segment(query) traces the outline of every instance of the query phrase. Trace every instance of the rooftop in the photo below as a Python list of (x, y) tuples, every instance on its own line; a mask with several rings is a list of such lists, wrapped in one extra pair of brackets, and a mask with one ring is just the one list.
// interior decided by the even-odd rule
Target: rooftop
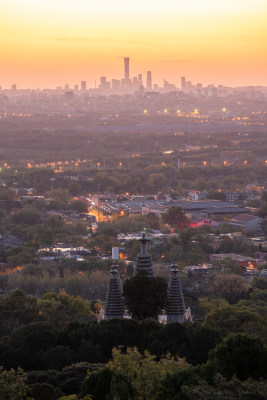
[(230, 222), (239, 222), (246, 223), (251, 221), (255, 219), (258, 219), (259, 217), (255, 215), (243, 214), (241, 214), (231, 219)]

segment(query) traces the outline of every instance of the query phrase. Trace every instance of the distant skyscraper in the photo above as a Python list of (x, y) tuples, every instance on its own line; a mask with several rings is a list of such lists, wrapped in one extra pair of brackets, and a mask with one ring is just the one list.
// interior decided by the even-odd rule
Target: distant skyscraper
[(124, 79), (127, 80), (129, 79), (129, 59), (130, 61), (129, 57), (125, 57), (124, 60)]
[(186, 82), (185, 77), (181, 77), (181, 89), (184, 90), (186, 89)]
[(81, 81), (81, 89), (82, 91), (86, 91), (87, 85), (86, 81)]
[(78, 85), (74, 85), (74, 90), (78, 90)]
[(141, 87), (143, 84), (142, 74), (138, 74), (138, 82)]
[(11, 87), (12, 90), (15, 91), (16, 91), (17, 87), (16, 84), (13, 84)]
[(137, 77), (133, 77), (132, 82), (133, 88), (138, 89), (140, 86), (138, 80), (138, 78)]
[(112, 89), (115, 90), (119, 90), (121, 86), (121, 84), (120, 80), (114, 79), (112, 79)]
[(152, 90), (152, 75), (151, 71), (147, 71), (147, 83), (146, 88), (149, 92), (150, 91)]
[(100, 77), (100, 85), (102, 85), (102, 86), (106, 84), (106, 78), (107, 77), (104, 76)]

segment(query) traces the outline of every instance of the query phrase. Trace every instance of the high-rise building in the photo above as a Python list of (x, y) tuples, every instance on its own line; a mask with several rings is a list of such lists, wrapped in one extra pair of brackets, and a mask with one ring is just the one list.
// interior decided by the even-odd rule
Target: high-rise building
[(120, 80), (116, 79), (112, 79), (112, 90), (119, 90), (121, 86), (121, 84)]
[(129, 79), (129, 59), (130, 61), (129, 57), (125, 57), (124, 60), (124, 79), (127, 80)]
[(149, 92), (150, 91), (152, 90), (152, 75), (151, 71), (147, 71), (147, 83), (146, 88)]
[(132, 82), (132, 86), (133, 90), (137, 90), (136, 91), (139, 89), (140, 85), (138, 81), (138, 78), (137, 77), (133, 77)]
[(138, 82), (141, 87), (143, 84), (142, 74), (138, 74)]
[(110, 82), (107, 82), (106, 78), (107, 77), (103, 76), (99, 78), (101, 79), (100, 80), (99, 89), (103, 89), (105, 90), (110, 89)]
[(86, 91), (87, 85), (86, 81), (81, 81), (81, 89), (82, 91)]
[(138, 240), (141, 242), (141, 253), (138, 254), (136, 260), (136, 264), (134, 274), (136, 275), (140, 273), (150, 278), (154, 278), (154, 268), (152, 262), (152, 257), (151, 255), (147, 253), (147, 241), (148, 243), (149, 239), (147, 239), (146, 234), (143, 234), (141, 239)]
[(166, 311), (167, 317), (167, 322), (176, 322), (183, 323), (184, 321), (185, 307), (183, 294), (178, 270), (177, 265), (173, 264), (172, 266), (171, 275), (168, 286), (167, 301)]
[(186, 83), (186, 87), (187, 89), (191, 89), (192, 87), (192, 82), (191, 81), (187, 81)]
[(104, 313), (105, 319), (122, 318), (123, 318), (124, 312), (124, 307), (122, 295), (121, 285), (120, 281), (119, 274), (116, 268), (116, 265), (113, 265), (111, 270), (110, 272), (110, 276), (107, 296), (106, 299), (105, 309)]
[(103, 76), (101, 77), (100, 78), (100, 85), (105, 85), (106, 83), (106, 78), (107, 77)]
[(181, 89), (184, 90), (186, 89), (186, 82), (185, 77), (181, 77)]

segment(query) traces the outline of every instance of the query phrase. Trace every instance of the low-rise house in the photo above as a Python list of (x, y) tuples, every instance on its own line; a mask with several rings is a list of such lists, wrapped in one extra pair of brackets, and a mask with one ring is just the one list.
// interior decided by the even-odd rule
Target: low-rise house
[(190, 226), (196, 229), (198, 229), (202, 226), (208, 226), (216, 228), (219, 224), (215, 221), (212, 220), (208, 218), (198, 217), (193, 217), (190, 223)]
[(211, 254), (210, 256), (210, 260), (212, 263), (218, 261), (220, 261), (228, 259), (238, 266), (245, 268), (256, 268), (263, 263), (262, 262), (262, 261), (255, 258), (245, 256), (231, 253), (222, 253), (220, 254)]
[(233, 202), (239, 200), (240, 196), (240, 192), (225, 192), (226, 200), (230, 202)]
[(260, 230), (260, 225), (263, 219), (259, 217), (254, 215), (245, 214), (241, 214), (229, 220), (229, 224), (240, 227), (240, 228), (244, 229), (245, 232), (250, 233), (256, 232)]
[(190, 272), (194, 274), (195, 273), (199, 273), (203, 275), (205, 275), (209, 273), (209, 272), (213, 272), (218, 270), (221, 268), (217, 266), (215, 266), (212, 264), (199, 264), (197, 265), (184, 267), (184, 272), (188, 274)]
[(196, 201), (205, 199), (206, 197), (205, 193), (200, 191), (190, 191), (188, 194), (188, 196), (189, 200)]
[(21, 246), (23, 242), (21, 240), (14, 236), (4, 236), (0, 235), (0, 248), (2, 249), (6, 249), (12, 247), (17, 247)]

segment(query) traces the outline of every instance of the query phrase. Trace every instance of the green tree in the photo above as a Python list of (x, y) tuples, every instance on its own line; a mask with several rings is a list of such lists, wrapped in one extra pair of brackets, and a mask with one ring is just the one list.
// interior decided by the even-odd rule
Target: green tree
[(167, 180), (165, 175), (161, 173), (151, 173), (149, 176), (148, 180), (148, 184), (154, 189), (161, 188), (161, 189), (165, 187), (167, 183)]
[(217, 275), (214, 280), (212, 285), (211, 292), (215, 294), (218, 297), (222, 297), (230, 303), (232, 304), (237, 303), (240, 299), (244, 298), (248, 298), (248, 296), (252, 288), (248, 281), (244, 278), (238, 275), (230, 274), (223, 275)]
[(5, 370), (1, 365), (0, 368), (0, 396), (1, 400), (22, 400), (26, 399), (27, 387), (27, 374), (20, 368), (16, 371), (13, 369), (9, 370)]
[(41, 218), (41, 214), (39, 212), (35, 207), (29, 206), (25, 206), (18, 214), (13, 217), (14, 221), (17, 223), (30, 225), (34, 225), (39, 223)]
[(208, 199), (212, 199), (226, 201), (226, 197), (225, 193), (216, 191), (211, 191), (207, 193), (207, 197)]
[(128, 348), (124, 354), (121, 348), (114, 348), (112, 351), (112, 360), (108, 363), (108, 367), (123, 374), (128, 377), (138, 395), (138, 400), (150, 400), (154, 398), (158, 390), (160, 381), (169, 373), (170, 373), (174, 370), (181, 370), (187, 368), (188, 364), (181, 358), (173, 356), (169, 354), (157, 361), (155, 356), (151, 355), (146, 349), (143, 355), (142, 355), (135, 346), (134, 348)]
[(167, 212), (163, 214), (162, 218), (165, 223), (180, 230), (181, 230), (185, 228), (189, 225), (189, 222), (185, 214), (184, 210), (180, 207), (170, 207), (167, 211)]
[(0, 317), (2, 332), (4, 334), (10, 334), (16, 329), (23, 324), (30, 323), (39, 319), (37, 304), (37, 300), (33, 297), (27, 296), (20, 290), (16, 290), (10, 295), (4, 299), (0, 303)]
[(61, 216), (55, 215), (51, 215), (53, 216), (49, 216), (46, 221), (46, 225), (50, 228), (57, 232), (63, 230), (65, 226), (65, 224)]
[(37, 383), (33, 385), (31, 389), (31, 395), (33, 396), (34, 400), (55, 400), (57, 396), (57, 392), (55, 388), (51, 385), (47, 383)]
[(233, 240), (228, 237), (226, 237), (226, 238), (222, 240), (217, 250), (218, 253), (231, 253), (232, 249), (233, 251), (234, 244)]
[(94, 317), (94, 315), (90, 308), (80, 296), (76, 297), (64, 294), (47, 293), (40, 298), (37, 303), (40, 314), (44, 317), (46, 321), (53, 323), (56, 327), (62, 327), (66, 326), (70, 322), (76, 320), (76, 321), (87, 322)]
[(71, 203), (70, 207), (80, 213), (84, 213), (88, 212), (88, 208), (86, 204), (83, 201), (79, 200), (75, 200), (72, 202)]
[(234, 374), (241, 380), (245, 380), (250, 378), (254, 379), (267, 378), (267, 347), (260, 338), (246, 334), (230, 334), (218, 345), (210, 352), (208, 360), (204, 368), (204, 374), (208, 377), (213, 376), (217, 373), (219, 373), (227, 379), (231, 379)]
[(212, 384), (208, 384), (205, 380), (198, 380), (196, 385), (183, 385), (181, 389), (183, 399), (214, 400), (220, 400), (224, 399), (231, 400), (267, 400), (266, 392), (267, 393), (267, 380), (257, 381), (250, 379), (245, 381), (241, 381), (234, 376), (229, 382), (218, 373), (213, 379)]
[(83, 383), (82, 387), (81, 396), (84, 397), (88, 394), (92, 396), (94, 400), (136, 400), (137, 398), (134, 390), (127, 376), (118, 371), (106, 367), (94, 372), (89, 372)]
[(230, 332), (245, 332), (247, 329), (247, 325), (249, 322), (252, 328), (253, 324), (256, 328), (260, 319), (260, 315), (252, 309), (246, 307), (236, 306), (223, 305), (213, 310), (206, 314), (205, 319), (205, 325), (211, 328), (221, 329), (227, 333)]
[(125, 300), (125, 302), (130, 312), (132, 313), (134, 318), (140, 319), (151, 318), (149, 317), (156, 318), (161, 310), (165, 305), (167, 294), (167, 285), (163, 277), (159, 277), (153, 278), (149, 278), (140, 273), (136, 275), (136, 276), (125, 281), (123, 289), (123, 293)]

